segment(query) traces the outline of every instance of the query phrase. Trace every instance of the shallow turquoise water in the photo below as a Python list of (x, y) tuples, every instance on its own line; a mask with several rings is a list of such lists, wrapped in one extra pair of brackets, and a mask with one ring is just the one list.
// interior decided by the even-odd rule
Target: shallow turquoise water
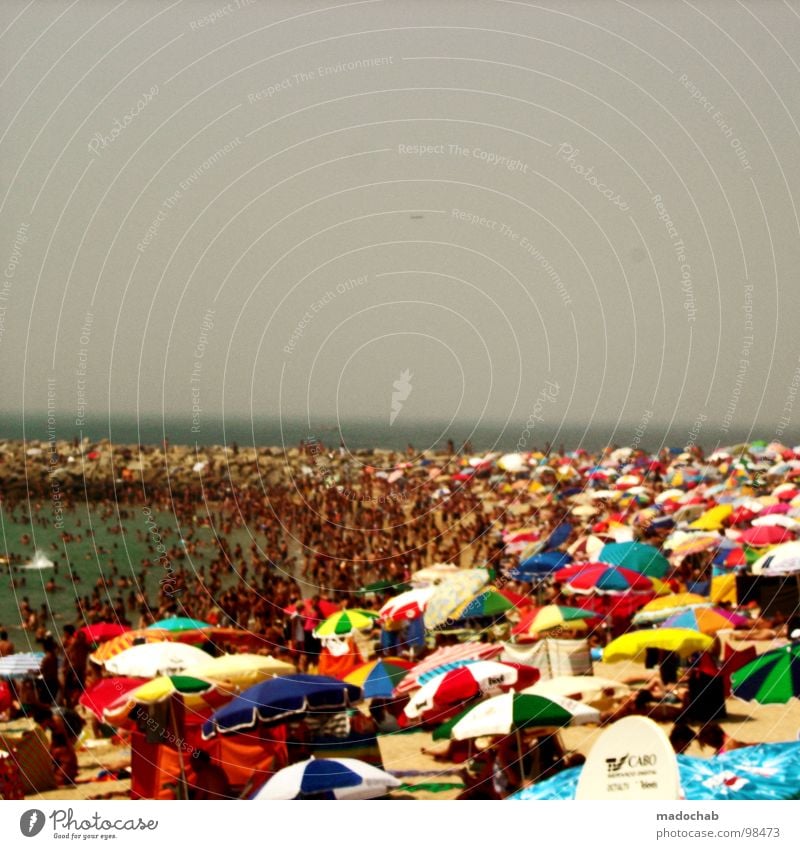
[[(11, 587), (11, 575), (5, 561), (0, 568), (0, 626), (7, 629), (18, 650), (24, 649), (26, 636), (20, 627), (18, 603), (26, 595), (34, 611), (47, 602), (51, 616), (46, 626), (55, 631), (64, 624), (75, 620), (75, 594), (69, 571), (82, 579), (75, 586), (81, 595), (89, 595), (100, 575), (111, 576), (111, 566), (116, 565), (119, 576), (129, 576), (135, 583), (142, 571), (142, 558), (157, 559), (142, 508), (127, 508), (128, 518), (119, 519), (115, 514), (103, 517), (100, 507), (83, 504), (70, 511), (65, 511), (63, 531), (76, 537), (65, 544), (60, 537), (62, 530), (54, 527), (49, 519), (31, 521), (21, 507), (16, 507), (13, 517), (4, 510), (0, 515), (0, 553), (16, 564), (21, 557), (23, 563), (29, 562), (37, 549), (58, 565), (56, 570), (12, 570), (17, 587)], [(211, 528), (194, 528), (193, 540), (204, 543), (196, 556), (184, 561), (187, 568), (207, 566), (218, 550)], [(181, 536), (171, 513), (155, 513), (151, 514), (167, 548), (177, 544)], [(146, 587), (150, 601), (154, 601), (162, 571), (156, 566), (147, 570)], [(45, 583), (52, 578), (59, 589), (49, 593), (45, 591)], [(113, 600), (118, 594), (127, 600), (129, 589), (115, 590), (110, 594)], [(109, 528), (118, 524), (126, 529), (126, 534), (111, 532)], [(236, 540), (233, 534), (227, 538), (234, 545)], [(42, 509), (40, 516), (47, 517), (48, 510)], [(87, 532), (91, 524), (93, 536)], [(19, 585), (24, 577), (25, 586)]]

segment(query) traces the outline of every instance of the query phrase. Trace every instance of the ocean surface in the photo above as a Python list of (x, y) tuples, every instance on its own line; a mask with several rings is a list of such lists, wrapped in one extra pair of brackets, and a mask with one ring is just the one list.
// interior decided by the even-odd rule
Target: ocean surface
[[(327, 445), (345, 444), (351, 450), (376, 448), (405, 449), (410, 443), (416, 450), (446, 448), (450, 439), (457, 448), (470, 441), (474, 451), (500, 450), (506, 451), (543, 449), (548, 443), (556, 448), (597, 450), (609, 444), (638, 446), (651, 453), (663, 447), (681, 448), (692, 441), (707, 450), (762, 438), (768, 441), (775, 437), (774, 428), (753, 426), (731, 427), (726, 430), (709, 419), (701, 423), (660, 424), (654, 421), (614, 423), (593, 422), (589, 425), (574, 421), (562, 426), (538, 424), (527, 432), (525, 422), (489, 422), (473, 427), (466, 423), (397, 421), (391, 426), (388, 421), (364, 420), (293, 420), (229, 418), (221, 419), (203, 418), (199, 428), (193, 429), (191, 418), (162, 418), (158, 416), (114, 416), (103, 418), (87, 418), (82, 429), (75, 428), (73, 421), (55, 423), (55, 438), (69, 440), (83, 436), (93, 441), (109, 439), (116, 444), (160, 444), (166, 439), (172, 444), (207, 446), (225, 444), (292, 447), (307, 439), (315, 437)], [(0, 439), (46, 440), (51, 436), (45, 412), (32, 412), (23, 416), (0, 413)], [(800, 442), (800, 432), (786, 430), (780, 440), (791, 446)]]

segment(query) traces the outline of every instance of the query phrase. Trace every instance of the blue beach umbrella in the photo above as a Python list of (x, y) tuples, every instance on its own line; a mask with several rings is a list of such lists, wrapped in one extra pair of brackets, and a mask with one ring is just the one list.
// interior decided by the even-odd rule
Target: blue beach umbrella
[(332, 677), (306, 674), (296, 674), (267, 680), (249, 688), (211, 716), (203, 725), (202, 734), (204, 739), (209, 739), (219, 733), (223, 734), (253, 728), (257, 725), (276, 724), (291, 717), (308, 712), (326, 712), (343, 711), (363, 698), (361, 688)]
[(400, 786), (400, 781), (388, 773), (362, 761), (348, 758), (326, 759), (311, 758), (283, 769), (276, 773), (253, 798), (259, 800), (328, 799), (370, 799), (386, 795), (390, 789)]
[(513, 579), (531, 582), (541, 579), (564, 567), (572, 562), (572, 558), (569, 554), (559, 551), (548, 551), (534, 555), (523, 560), (508, 573)]

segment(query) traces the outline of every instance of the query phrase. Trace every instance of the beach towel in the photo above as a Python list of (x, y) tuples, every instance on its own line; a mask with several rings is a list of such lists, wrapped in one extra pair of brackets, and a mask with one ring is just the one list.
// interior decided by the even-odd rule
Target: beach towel
[(592, 659), (587, 642), (583, 640), (563, 640), (546, 638), (531, 645), (504, 643), (500, 660), (533, 666), (540, 670), (542, 680), (560, 676), (593, 675)]

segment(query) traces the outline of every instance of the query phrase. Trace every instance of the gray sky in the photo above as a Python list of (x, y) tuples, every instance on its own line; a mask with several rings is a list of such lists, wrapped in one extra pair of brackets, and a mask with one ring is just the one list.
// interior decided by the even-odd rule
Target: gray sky
[[(143, 2), (5, 2), (0, 6), (2, 127), (2, 413), (46, 409), (49, 377), (59, 424), (87, 415), (162, 414), (203, 422), (220, 415), (390, 419), (394, 382), (409, 371), (400, 413), (406, 420), (523, 421), (534, 415), (553, 423), (704, 421), (704, 428), (752, 428), (765, 438), (798, 436), (799, 230), (800, 2), (436, 2)], [(559, 387), (536, 404), (548, 380)]]

